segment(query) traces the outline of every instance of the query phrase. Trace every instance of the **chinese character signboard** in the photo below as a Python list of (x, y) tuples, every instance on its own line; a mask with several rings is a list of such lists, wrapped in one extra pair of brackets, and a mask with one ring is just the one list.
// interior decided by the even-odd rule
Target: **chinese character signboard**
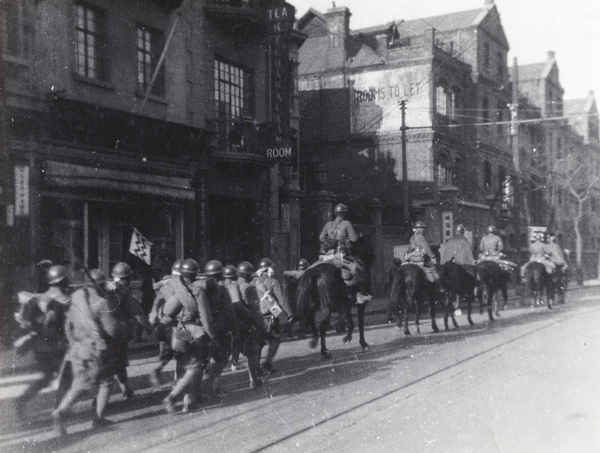
[(28, 216), (30, 212), (29, 195), (29, 166), (16, 165), (15, 168), (15, 216)]
[(453, 225), (454, 223), (453, 212), (449, 211), (444, 211), (442, 214), (443, 223), (442, 227), (443, 239), (443, 243), (453, 236), (453, 229), (454, 229)]

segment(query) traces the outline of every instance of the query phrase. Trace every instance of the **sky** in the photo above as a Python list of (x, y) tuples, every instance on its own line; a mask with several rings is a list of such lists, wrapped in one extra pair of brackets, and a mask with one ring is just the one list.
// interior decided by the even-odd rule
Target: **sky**
[[(559, 71), (560, 82), (564, 90), (564, 99), (586, 98), (590, 90), (594, 91), (596, 100), (600, 105), (600, 0), (495, 0), (510, 47), (508, 63), (511, 67), (515, 56), (519, 65), (545, 62), (549, 51), (554, 51)], [(384, 24), (393, 20), (409, 20), (480, 8), (485, 4), (485, 0), (421, 0), (416, 2), (408, 0), (335, 0), (336, 7), (347, 6), (352, 14), (350, 21), (350, 28), (355, 29)], [(301, 17), (311, 8), (323, 13), (332, 7), (332, 0), (286, 0), (297, 8), (297, 18)]]

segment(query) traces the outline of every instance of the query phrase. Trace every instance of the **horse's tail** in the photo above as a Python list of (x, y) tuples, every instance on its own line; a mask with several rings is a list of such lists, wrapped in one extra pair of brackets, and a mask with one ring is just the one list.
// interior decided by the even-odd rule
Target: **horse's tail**
[(390, 298), (393, 303), (399, 304), (400, 300), (404, 299), (406, 292), (406, 285), (404, 275), (402, 271), (399, 269), (394, 271), (391, 285), (390, 294)]

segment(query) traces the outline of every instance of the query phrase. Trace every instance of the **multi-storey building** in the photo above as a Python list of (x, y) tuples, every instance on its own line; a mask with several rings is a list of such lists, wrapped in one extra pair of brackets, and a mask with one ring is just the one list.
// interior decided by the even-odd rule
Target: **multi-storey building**
[[(451, 236), (457, 223), (465, 224), (475, 243), (501, 210), (502, 186), (511, 169), (508, 128), (503, 122), (509, 118), (507, 106), (510, 92), (506, 62), (508, 44), (501, 26), (499, 14), (493, 2), (487, 2), (483, 7), (475, 10), (409, 21), (398, 21), (361, 30), (350, 30), (350, 11), (344, 7), (333, 8), (324, 13), (310, 9), (299, 21), (298, 28), (309, 36), (300, 50), (300, 65), (302, 170), (309, 201), (318, 201), (305, 209), (305, 215), (313, 221), (304, 223), (303, 250), (316, 255), (318, 229), (331, 213), (330, 204), (339, 201), (349, 205), (352, 219), (370, 239), (376, 253), (374, 276), (382, 276), (393, 260), (393, 246), (408, 242), (412, 222), (420, 218), (427, 222), (426, 234), (431, 243), (441, 243)], [(328, 185), (311, 185), (310, 172), (322, 173), (322, 165), (328, 170)], [(400, 101), (405, 101), (404, 119)], [(404, 123), (405, 141), (401, 128)]]
[[(517, 104), (518, 162), (520, 189), (518, 206), (521, 218), (525, 220), (523, 226), (541, 226), (557, 231), (560, 244), (572, 252), (572, 260), (579, 254), (585, 268), (590, 274), (596, 275), (598, 252), (598, 219), (597, 206), (599, 189), (594, 187), (600, 153), (598, 146), (598, 119), (593, 92), (587, 99), (563, 100), (563, 89), (560, 83), (559, 71), (554, 52), (549, 52), (545, 62), (523, 65), (513, 68), (513, 83), (518, 96)], [(579, 195), (586, 196), (585, 200), (578, 200)]]
[[(299, 217), (297, 182), (292, 171), (297, 168), (299, 119), (298, 98), (296, 89), (297, 51), (304, 36), (293, 28), (295, 9), (282, 1), (208, 0), (202, 2), (158, 0), (127, 2), (115, 0), (15, 0), (1, 4), (3, 155), (2, 203), (4, 208), (2, 254), (8, 292), (32, 287), (35, 262), (43, 258), (68, 265), (74, 274), (82, 278), (80, 264), (108, 271), (115, 262), (125, 260), (133, 265), (137, 278), (144, 279), (166, 272), (175, 258), (193, 257), (202, 263), (212, 258), (235, 262), (270, 256), (284, 269), (298, 257)], [(152, 243), (150, 266), (127, 252), (134, 227)]]

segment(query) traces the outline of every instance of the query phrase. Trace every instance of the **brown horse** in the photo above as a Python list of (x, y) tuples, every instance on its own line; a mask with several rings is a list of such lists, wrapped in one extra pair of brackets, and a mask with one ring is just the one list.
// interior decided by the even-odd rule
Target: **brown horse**
[(418, 333), (420, 333), (419, 324), (420, 310), (426, 299), (428, 299), (432, 324), (432, 328), (434, 332), (439, 332), (436, 322), (435, 304), (437, 297), (436, 285), (428, 281), (425, 271), (418, 265), (414, 264), (403, 264), (394, 270), (390, 294), (390, 300), (399, 316), (398, 321), (398, 328), (402, 328), (403, 323), (405, 336), (411, 335), (408, 325), (408, 310), (413, 307), (416, 314), (415, 325)]
[[(446, 296), (445, 313), (444, 319), (445, 329), (449, 331), (448, 321), (448, 317), (451, 316), (454, 327), (459, 327), (455, 317), (454, 311), (455, 307), (453, 302), (459, 297), (463, 298), (467, 301), (469, 314), (471, 313), (477, 282), (474, 271), (468, 272), (466, 265), (460, 265), (452, 261), (445, 263), (438, 268), (439, 276), (440, 288)], [(472, 325), (472, 321), (469, 315), (469, 321)]]
[(324, 262), (309, 267), (298, 280), (297, 285), (295, 317), (300, 323), (300, 330), (304, 331), (307, 327), (312, 330), (313, 334), (310, 344), (312, 348), (316, 347), (320, 338), (321, 346), (321, 355), (326, 358), (330, 358), (331, 354), (326, 345), (326, 333), (332, 312), (337, 312), (345, 316), (348, 327), (348, 331), (343, 340), (346, 344), (351, 341), (354, 326), (352, 314), (352, 307), (356, 304), (358, 312), (358, 323), (360, 339), (360, 344), (363, 350), (368, 350), (369, 346), (364, 337), (364, 317), (366, 302), (360, 304), (356, 303), (356, 290), (347, 286), (342, 275), (342, 270), (333, 263)]

